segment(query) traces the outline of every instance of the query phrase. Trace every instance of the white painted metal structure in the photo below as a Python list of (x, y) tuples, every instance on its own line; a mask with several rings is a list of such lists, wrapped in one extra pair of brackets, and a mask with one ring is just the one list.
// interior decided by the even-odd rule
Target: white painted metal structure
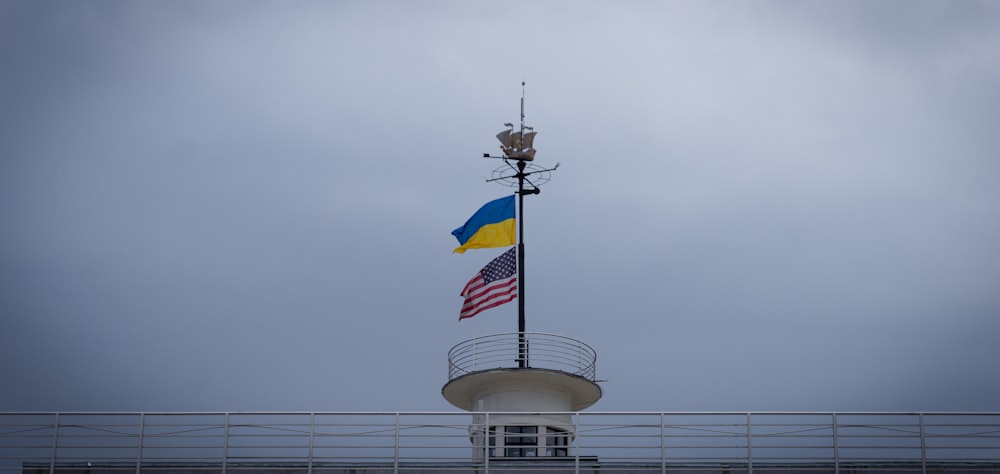
[[(487, 424), (483, 415), (475, 416), (469, 429), (473, 461), (483, 461), (488, 457), (568, 457), (571, 452), (570, 445), (576, 436), (569, 413), (589, 408), (601, 398), (602, 390), (595, 382), (596, 368), (596, 352), (589, 346), (579, 341), (558, 335), (539, 333), (506, 333), (472, 339), (458, 344), (449, 351), (449, 380), (442, 390), (443, 397), (458, 408), (468, 411), (495, 413)], [(519, 354), (525, 354), (531, 359), (522, 361)]]

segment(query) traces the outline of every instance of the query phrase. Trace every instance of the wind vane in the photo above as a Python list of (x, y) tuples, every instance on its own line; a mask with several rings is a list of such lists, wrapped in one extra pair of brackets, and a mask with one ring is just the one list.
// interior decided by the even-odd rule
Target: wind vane
[(507, 128), (496, 135), (500, 142), (501, 156), (493, 156), (488, 153), (483, 154), (484, 158), (502, 159), (504, 164), (493, 171), (492, 176), (487, 182), (495, 182), (517, 188), (518, 200), (517, 222), (518, 226), (517, 252), (518, 312), (519, 353), (518, 357), (519, 367), (524, 368), (528, 367), (528, 349), (525, 337), (525, 277), (524, 224), (523, 199), (526, 194), (540, 194), (540, 186), (551, 179), (551, 172), (559, 168), (559, 162), (553, 168), (543, 168), (533, 163), (536, 152), (533, 146), (534, 139), (537, 134), (533, 128), (525, 125), (524, 100), (524, 90), (525, 82), (522, 81), (522, 93), (520, 115), (520, 129), (516, 132), (512, 123), (504, 123)]

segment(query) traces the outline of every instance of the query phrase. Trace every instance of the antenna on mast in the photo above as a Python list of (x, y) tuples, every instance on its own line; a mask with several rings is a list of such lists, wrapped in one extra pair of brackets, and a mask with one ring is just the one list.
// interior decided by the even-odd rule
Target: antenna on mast
[(525, 81), (522, 80), (522, 95), (520, 105), (521, 105), (520, 109), (521, 109), (520, 113), (521, 123), (521, 129), (522, 137), (525, 127), (524, 123), (525, 115), (524, 111), (525, 97)]
[[(502, 156), (492, 156), (488, 153), (483, 153), (485, 158), (503, 159), (505, 165), (494, 170), (492, 178), (485, 180), (489, 182), (496, 182), (512, 187), (517, 186), (518, 202), (517, 221), (518, 229), (517, 250), (518, 318), (519, 350), (517, 361), (520, 368), (529, 368), (528, 346), (525, 334), (525, 285), (524, 216), (523, 204), (525, 195), (540, 194), (540, 185), (550, 181), (551, 172), (558, 168), (559, 164), (547, 169), (528, 162), (533, 161), (536, 151), (533, 147), (533, 141), (536, 133), (533, 128), (525, 125), (524, 98), (525, 82), (522, 80), (522, 95), (520, 105), (520, 131), (514, 132), (512, 123), (503, 124), (508, 128), (495, 135), (501, 144)], [(516, 166), (510, 162), (516, 162)]]

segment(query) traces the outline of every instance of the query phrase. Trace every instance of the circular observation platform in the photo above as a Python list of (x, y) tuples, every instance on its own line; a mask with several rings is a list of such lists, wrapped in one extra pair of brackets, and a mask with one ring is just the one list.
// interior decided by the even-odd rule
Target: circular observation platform
[(560, 412), (582, 410), (598, 402), (603, 392), (596, 382), (596, 353), (588, 344), (563, 336), (541, 333), (514, 333), (490, 335), (468, 340), (454, 346), (448, 353), (449, 369), (449, 381), (442, 389), (442, 395), (454, 406), (469, 411), (514, 412)]

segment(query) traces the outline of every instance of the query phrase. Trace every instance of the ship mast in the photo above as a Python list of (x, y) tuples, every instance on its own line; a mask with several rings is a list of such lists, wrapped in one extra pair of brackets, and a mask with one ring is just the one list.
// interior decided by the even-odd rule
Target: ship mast
[(494, 177), (486, 181), (498, 182), (517, 187), (518, 201), (517, 219), (518, 223), (517, 254), (518, 306), (518, 329), (519, 339), (518, 364), (520, 368), (529, 368), (528, 348), (525, 336), (526, 329), (525, 312), (525, 286), (524, 195), (540, 194), (539, 186), (549, 180), (550, 172), (558, 168), (559, 164), (547, 170), (527, 162), (533, 161), (536, 151), (533, 147), (533, 141), (536, 134), (533, 128), (525, 125), (525, 97), (524, 92), (525, 82), (522, 81), (522, 95), (520, 105), (520, 128), (518, 132), (513, 132), (513, 124), (505, 123), (508, 129), (497, 134), (504, 156), (492, 156), (487, 153), (483, 157), (503, 159), (506, 165), (494, 171)]

